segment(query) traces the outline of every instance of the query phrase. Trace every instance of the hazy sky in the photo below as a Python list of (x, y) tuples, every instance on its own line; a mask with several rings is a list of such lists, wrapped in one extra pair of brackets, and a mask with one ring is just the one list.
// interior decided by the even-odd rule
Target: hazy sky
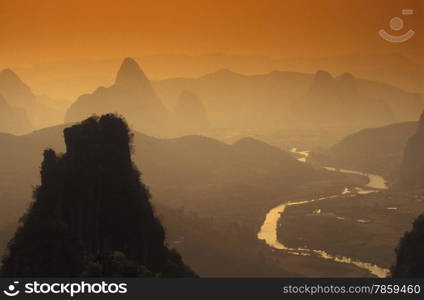
[(159, 0), (153, 1), (117, 0), (10, 0), (0, 2), (0, 66), (38, 63), (47, 61), (134, 56), (150, 54), (186, 54), (195, 55), (211, 53), (242, 54), (258, 54), (275, 57), (329, 56), (348, 53), (360, 53), (394, 51), (422, 52), (422, 39), (418, 34), (414, 40), (402, 45), (387, 44), (378, 37), (376, 31), (381, 28), (388, 28), (388, 21), (395, 16), (400, 16), (401, 8), (414, 8), (416, 13), (412, 16), (405, 17), (405, 29), (411, 27), (424, 34), (423, 17), (423, 1), (419, 0), (276, 0), (234, 0), (230, 1), (212, 0)]

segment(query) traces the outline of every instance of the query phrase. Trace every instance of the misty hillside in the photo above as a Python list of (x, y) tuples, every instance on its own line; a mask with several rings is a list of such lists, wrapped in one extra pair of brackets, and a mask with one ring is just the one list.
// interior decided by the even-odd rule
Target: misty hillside
[[(406, 91), (386, 83), (360, 79), (350, 77), (357, 89), (357, 93), (342, 93), (335, 87), (330, 96), (318, 101), (320, 96), (313, 92), (316, 88), (316, 76), (307, 73), (274, 71), (266, 74), (252, 75), (244, 75), (225, 69), (204, 75), (198, 78), (173, 78), (162, 80), (150, 81), (134, 60), (128, 59), (122, 63), (113, 85), (107, 88), (99, 87), (92, 93), (83, 95), (73, 102), (65, 117), (63, 112), (69, 105), (68, 100), (57, 100), (45, 95), (39, 97), (33, 93), (28, 85), (21, 80), (16, 73), (6, 68), (0, 74), (0, 91), (10, 106), (25, 109), (34, 128), (42, 128), (62, 123), (64, 117), (67, 122), (76, 121), (96, 113), (118, 112), (124, 114), (132, 126), (144, 132), (164, 136), (175, 136), (193, 133), (202, 134), (208, 132), (214, 136), (217, 130), (246, 130), (273, 131), (289, 127), (317, 128), (315, 119), (328, 121), (327, 117), (333, 121), (321, 123), (321, 127), (336, 126), (347, 127), (345, 131), (383, 125), (390, 123), (416, 120), (424, 105), (423, 95)], [(200, 105), (197, 110), (184, 108), (182, 97), (188, 93), (195, 95)], [(350, 119), (342, 118), (343, 110), (349, 110)], [(198, 118), (203, 114), (207, 115), (208, 125)], [(341, 109), (334, 108), (334, 102), (342, 102)], [(175, 109), (173, 114), (167, 111)], [(346, 75), (339, 78), (348, 79)], [(351, 69), (347, 67), (342, 72)]]
[[(60, 110), (56, 109), (51, 106), (41, 102), (39, 97), (34, 94), (29, 86), (21, 80), (19, 76), (16, 73), (9, 69), (5, 69), (0, 72), (0, 95), (2, 95), (9, 106), (13, 108), (15, 111), (10, 114), (16, 114), (16, 108), (20, 110), (17, 113), (21, 117), (14, 117), (10, 116), (8, 122), (8, 131), (5, 127), (1, 132), (16, 133), (20, 134), (27, 133), (36, 128), (41, 128), (58, 124), (62, 122), (61, 114)], [(22, 121), (23, 115), (26, 115), (27, 121)], [(26, 122), (23, 127), (22, 122)], [(1, 122), (6, 122), (6, 120), (2, 120)]]
[(420, 118), (415, 132), (408, 140), (405, 149), (401, 167), (400, 185), (405, 188), (424, 188), (424, 184), (423, 180), (424, 174), (424, 112)]
[(20, 79), (16, 73), (9, 69), (5, 69), (0, 72), (0, 93), (6, 98), (7, 98), (11, 105), (21, 108), (30, 108), (36, 104), (36, 98), (29, 87)]
[[(375, 81), (386, 82), (391, 85), (400, 87), (405, 90), (414, 91), (423, 93), (424, 68), (423, 64), (406, 57), (400, 53), (369, 55), (361, 54), (314, 58), (283, 59), (254, 55), (247, 56), (239, 55), (229, 55), (223, 54), (197, 55), (147, 55), (134, 58), (142, 64), (144, 71), (154, 79), (198, 77), (225, 68), (241, 74), (259, 74), (268, 73), (274, 70), (293, 70), (306, 73), (313, 73), (317, 70), (327, 70), (335, 74), (340, 74), (344, 72), (350, 72), (358, 77)], [(37, 90), (59, 98), (75, 98), (84, 93), (92, 90), (97, 86), (111, 83), (110, 75), (122, 61), (113, 57), (112, 59), (92, 59), (66, 60), (39, 64), (35, 67), (20, 68), (15, 70), (31, 79), (31, 85)]]
[[(149, 185), (157, 200), (166, 197), (167, 205), (183, 205), (189, 208), (200, 210), (213, 205), (216, 209), (222, 205), (229, 205), (218, 191), (233, 188), (242, 194), (251, 191), (259, 194), (268, 190), (280, 190), (291, 189), (292, 185), (320, 179), (321, 175), (309, 166), (299, 163), (288, 154), (274, 147), (252, 139), (241, 141), (233, 145), (226, 144), (213, 139), (199, 136), (188, 136), (172, 139), (160, 139), (134, 132), (134, 161), (143, 173), (144, 182)], [(2, 206), (25, 207), (31, 193), (31, 185), (38, 184), (38, 168), (42, 158), (42, 151), (46, 148), (52, 148), (60, 152), (65, 151), (62, 135), (63, 128), (68, 125), (62, 125), (41, 130), (19, 137), (6, 134), (0, 134), (0, 142), (4, 150), (0, 152), (0, 202)], [(227, 200), (234, 196), (230, 191), (226, 196)], [(16, 219), (16, 215), (10, 214), (7, 218)], [(252, 201), (247, 197), (243, 197), (244, 201)]]
[(312, 156), (319, 160), (321, 164), (335, 166), (349, 169), (358, 170), (384, 175), (386, 177), (394, 178), (398, 177), (402, 160), (403, 160), (404, 151), (409, 138), (415, 133), (417, 126), (417, 122), (404, 122), (381, 127), (365, 129), (347, 136), (341, 141), (335, 145), (326, 153), (316, 153)]
[(66, 122), (74, 122), (91, 115), (112, 112), (122, 113), (130, 125), (139, 130), (156, 136), (167, 137), (179, 136), (192, 133), (216, 136), (221, 138), (241, 131), (274, 132), (280, 130), (298, 128), (310, 129), (325, 128), (347, 132), (373, 126), (381, 126), (391, 123), (416, 120), (417, 114), (424, 106), (424, 98), (422, 94), (408, 92), (387, 84), (357, 78), (347, 73), (335, 78), (327, 72), (321, 71), (314, 75), (303, 73), (274, 71), (268, 74), (252, 75), (244, 75), (225, 69), (196, 78), (173, 78), (156, 81), (150, 81), (134, 59), (127, 58), (121, 65), (113, 85), (109, 87), (99, 87), (93, 93), (80, 96), (70, 107), (65, 116)]
[[(267, 209), (289, 197), (303, 191), (305, 187), (322, 186), (324, 190), (328, 187), (325, 182), (340, 178), (331, 173), (327, 174), (297, 161), (288, 153), (255, 139), (245, 138), (233, 144), (226, 144), (213, 139), (200, 136), (188, 136), (171, 139), (161, 139), (134, 132), (133, 143), (133, 160), (142, 173), (143, 182), (147, 185), (153, 196), (152, 201), (154, 205), (160, 205), (159, 213), (164, 219), (166, 225), (183, 224), (178, 228), (171, 229), (169, 238), (171, 242), (181, 240), (182, 235), (188, 239), (184, 244), (176, 243), (177, 248), (189, 256), (188, 263), (200, 268), (202, 274), (214, 276), (221, 274), (240, 276), (244, 274), (261, 274), (265, 276), (277, 276), (283, 274), (281, 269), (264, 263), (256, 254), (262, 246), (257, 245), (255, 234)], [(0, 141), (5, 150), (0, 152), (0, 209), (1, 213), (0, 236), (0, 247), (4, 247), (16, 227), (16, 223), (28, 205), (31, 198), (32, 188), (39, 183), (39, 167), (43, 157), (42, 153), (45, 148), (52, 148), (59, 152), (65, 152), (62, 130), (71, 125), (63, 125), (36, 131), (24, 136), (15, 136), (7, 134), (0, 134)], [(221, 231), (231, 225), (233, 230), (225, 234), (233, 241), (222, 248)], [(209, 256), (201, 253), (206, 245), (210, 245), (211, 257), (207, 260), (216, 259), (215, 267), (201, 259)], [(213, 237), (204, 237), (202, 230), (192, 229), (188, 230), (192, 226), (205, 226), (204, 231), (214, 233)], [(174, 210), (182, 208), (187, 213), (180, 219), (173, 218)], [(240, 255), (236, 253), (249, 244), (253, 252)], [(189, 215), (193, 213), (200, 216), (194, 219)], [(231, 258), (237, 254), (239, 259)]]
[(391, 123), (395, 120), (389, 104), (379, 99), (369, 99), (360, 94), (357, 81), (351, 74), (344, 74), (337, 78), (333, 78), (328, 72), (320, 71), (315, 74), (314, 82), (308, 92), (297, 102), (293, 103), (292, 110), (297, 119), (306, 124), (320, 124), (316, 126), (322, 126), (335, 127), (340, 126), (358, 128)]
[(168, 113), (153, 89), (148, 79), (137, 63), (132, 58), (126, 58), (122, 63), (116, 76), (115, 83), (109, 87), (99, 87), (93, 93), (80, 96), (71, 106), (66, 114), (65, 122), (74, 122), (85, 118), (95, 114), (100, 114), (112, 112), (124, 115), (130, 125), (144, 132), (153, 133), (157, 133), (167, 125), (168, 119)]
[[(259, 75), (243, 75), (224, 69), (198, 78), (175, 78), (153, 81), (153, 86), (166, 105), (173, 106), (182, 91), (187, 90), (195, 93), (202, 99), (211, 121), (221, 125), (246, 129), (247, 128), (273, 129), (293, 126), (316, 127), (322, 125), (312, 121), (320, 116), (322, 121), (327, 117), (332, 119), (333, 125), (349, 126), (359, 128), (368, 127), (362, 121), (366, 121), (368, 125), (382, 125), (392, 122), (411, 121), (417, 119), (421, 110), (424, 106), (424, 98), (422, 94), (411, 93), (385, 83), (360, 79), (346, 74), (337, 79), (330, 79), (331, 75), (327, 72), (319, 72), (315, 75), (303, 73), (274, 71), (270, 73)], [(324, 73), (333, 84), (327, 85), (320, 79)], [(352, 115), (350, 119), (345, 119), (346, 115), (342, 116), (343, 110), (347, 110)], [(305, 115), (300, 118), (296, 115), (300, 110)], [(308, 117), (312, 118), (309, 122)]]
[(174, 119), (176, 123), (175, 126), (178, 126), (181, 132), (185, 134), (198, 134), (207, 130), (209, 126), (209, 122), (207, 117), (207, 113), (202, 101), (197, 95), (189, 91), (182, 91), (177, 100), (174, 110)]
[(310, 84), (311, 80), (310, 75), (292, 72), (274, 72), (262, 75), (242, 75), (227, 69), (223, 69), (216, 72), (207, 74), (198, 78), (179, 78), (154, 81), (153, 85), (163, 101), (169, 105), (173, 105), (181, 92), (185, 90), (191, 91), (201, 98), (205, 106), (211, 121), (219, 126), (226, 126), (246, 129), (254, 127), (263, 128), (273, 128), (282, 125), (282, 119), (289, 114), (285, 110), (291, 101), (300, 97)]
[(30, 121), (25, 110), (24, 109), (16, 108), (11, 107), (7, 102), (4, 97), (0, 94), (0, 132), (6, 132), (14, 134), (22, 134), (27, 132), (32, 129)]
[(400, 52), (386, 53), (360, 53), (326, 57), (312, 58), (304, 58), (291, 60), (289, 59), (283, 60), (282, 62), (286, 69), (295, 70), (301, 70), (304, 72), (313, 72), (316, 70), (327, 70), (333, 73), (342, 73), (348, 71), (358, 77), (370, 80), (370, 81), (385, 82), (390, 85), (395, 86), (408, 91), (424, 93), (422, 83), (424, 79), (424, 65), (422, 59), (413, 59), (404, 53)]

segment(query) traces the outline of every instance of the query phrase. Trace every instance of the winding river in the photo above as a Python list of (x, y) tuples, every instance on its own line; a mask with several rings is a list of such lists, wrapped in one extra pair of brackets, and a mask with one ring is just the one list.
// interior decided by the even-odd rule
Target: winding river
[[(302, 205), (314, 202), (323, 201), (343, 196), (353, 196), (356, 194), (365, 194), (374, 193), (388, 188), (385, 179), (378, 175), (363, 173), (363, 172), (327, 167), (322, 167), (325, 169), (331, 171), (349, 174), (356, 174), (368, 177), (369, 181), (365, 186), (352, 189), (347, 188), (341, 193), (329, 196), (309, 200), (294, 202), (290, 201), (273, 208), (267, 214), (264, 222), (257, 236), (258, 239), (265, 241), (267, 245), (275, 249), (281, 250), (293, 255), (304, 256), (316, 256), (327, 260), (331, 260), (336, 262), (354, 265), (360, 268), (367, 270), (372, 274), (378, 277), (387, 277), (389, 273), (388, 269), (383, 268), (371, 263), (364, 262), (347, 257), (333, 255), (323, 250), (304, 248), (291, 248), (278, 241), (277, 234), (278, 221), (284, 216), (284, 212), (287, 206), (293, 206)], [(292, 152), (302, 156), (297, 160), (305, 163), (309, 155), (309, 151), (298, 151), (293, 147)]]

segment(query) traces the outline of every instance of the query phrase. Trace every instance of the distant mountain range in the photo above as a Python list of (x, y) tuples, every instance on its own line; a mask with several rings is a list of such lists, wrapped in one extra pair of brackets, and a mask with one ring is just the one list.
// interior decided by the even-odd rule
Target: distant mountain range
[[(220, 69), (230, 69), (236, 72), (249, 75), (269, 73), (274, 70), (283, 70), (307, 73), (313, 73), (319, 70), (326, 70), (334, 74), (351, 73), (358, 77), (387, 83), (409, 91), (424, 92), (422, 84), (424, 77), (424, 62), (406, 57), (400, 53), (384, 54), (377, 54), (349, 55), (330, 57), (304, 58), (293, 58), (281, 59), (255, 55), (250, 56), (215, 54), (195, 56), (185, 55), (153, 55), (136, 57), (148, 75), (155, 80), (174, 77), (198, 77), (208, 73), (213, 73)], [(15, 68), (17, 72), (30, 82), (36, 92), (48, 94), (55, 98), (75, 98), (94, 89), (98, 86), (113, 83), (110, 75), (121, 63), (120, 59), (113, 58), (104, 60), (85, 60), (50, 62), (37, 65), (33, 67)]]
[(395, 121), (392, 111), (389, 104), (380, 99), (368, 98), (361, 93), (356, 79), (350, 74), (344, 74), (337, 78), (333, 78), (328, 72), (319, 71), (316, 75), (313, 83), (307, 94), (298, 101), (294, 102), (292, 111), (295, 118), (304, 124), (308, 124), (314, 126), (323, 126), (334, 127), (341, 126), (357, 128), (369, 127), (375, 125), (387, 124)]
[[(416, 120), (424, 106), (424, 95), (405, 91), (385, 83), (359, 79), (348, 73), (335, 78), (326, 71), (319, 71), (315, 75), (303, 73), (273, 71), (262, 75), (244, 75), (225, 69), (196, 78), (174, 78), (157, 81), (150, 81), (134, 59), (126, 58), (122, 64), (116, 76), (115, 83), (109, 87), (99, 87), (93, 93), (80, 96), (71, 106), (66, 113), (65, 122), (74, 122), (79, 121), (93, 114), (101, 114), (115, 112), (124, 115), (132, 127), (147, 134), (165, 137), (179, 136), (192, 133), (215, 136), (216, 130), (239, 132), (244, 131), (273, 132), (287, 128), (334, 129), (350, 132), (364, 128), (399, 122)], [(4, 71), (6, 80), (0, 77), (0, 93), (4, 90), (5, 98), (11, 106), (24, 104), (34, 128), (41, 128), (61, 123), (58, 118), (63, 117), (57, 109), (50, 106), (53, 102), (46, 96), (36, 98), (29, 88), (11, 71)], [(196, 107), (187, 110), (187, 101)]]
[(356, 78), (349, 74), (342, 75), (339, 79), (334, 79), (328, 72), (320, 71), (313, 75), (309, 74), (277, 71), (262, 75), (243, 75), (227, 70), (222, 70), (197, 78), (178, 78), (152, 82), (161, 99), (169, 106), (173, 104), (184, 89), (193, 92), (202, 99), (211, 122), (226, 127), (244, 129), (251, 128), (273, 130), (286, 127), (305, 127), (316, 128), (334, 126), (341, 126), (348, 127), (352, 130), (398, 122), (416, 120), (424, 106), (424, 98), (423, 94), (410, 93), (390, 85)]

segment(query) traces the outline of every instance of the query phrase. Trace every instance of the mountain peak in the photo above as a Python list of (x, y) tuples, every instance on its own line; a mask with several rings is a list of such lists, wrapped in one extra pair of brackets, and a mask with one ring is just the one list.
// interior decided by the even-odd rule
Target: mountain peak
[(18, 84), (23, 84), (23, 83), (19, 77), (15, 72), (8, 68), (3, 70), (0, 73), (0, 79), (4, 81), (11, 82), (20, 83)]
[(128, 88), (134, 87), (144, 83), (149, 82), (146, 76), (136, 61), (132, 58), (125, 58), (123, 61), (117, 74), (115, 84), (121, 86)]
[(338, 78), (340, 83), (340, 88), (341, 88), (346, 92), (350, 93), (351, 95), (357, 93), (357, 89), (356, 80), (354, 76), (350, 73), (344, 73)]
[(135, 60), (136, 59), (130, 58), (132, 57), (128, 57), (124, 59), (121, 65), (121, 68), (131, 68), (135, 69), (140, 70), (140, 68), (138, 64)]
[(327, 95), (330, 93), (331, 94), (334, 90), (336, 84), (336, 80), (335, 79), (330, 73), (326, 71), (320, 70), (321, 71), (317, 71), (315, 75), (313, 84), (309, 92), (309, 93), (314, 94), (323, 94), (323, 93)]
[(31, 90), (19, 77), (15, 72), (10, 69), (5, 69), (0, 72), (0, 93), (6, 98), (8, 103), (14, 107), (24, 108), (28, 108), (28, 106), (37, 104), (36, 103), (35, 95), (34, 95)]
[(231, 70), (227, 68), (223, 68), (216, 71), (217, 74), (234, 74), (236, 73)]
[(355, 79), (355, 77), (350, 73), (344, 73), (338, 78), (342, 81), (354, 81)]
[(330, 73), (326, 71), (320, 70), (316, 72), (315, 77), (315, 81), (318, 82), (328, 82), (333, 80), (334, 79)]
[(226, 79), (224, 80), (230, 79), (242, 77), (243, 75), (240, 74), (232, 71), (232, 70), (224, 68), (223, 68), (221, 69), (220, 69), (215, 72), (204, 75), (202, 78), (213, 79)]
[(1, 72), (1, 73), (6, 74), (12, 74), (16, 76), (16, 72), (15, 74), (11, 69), (7, 68), (5, 70), (4, 68)]

